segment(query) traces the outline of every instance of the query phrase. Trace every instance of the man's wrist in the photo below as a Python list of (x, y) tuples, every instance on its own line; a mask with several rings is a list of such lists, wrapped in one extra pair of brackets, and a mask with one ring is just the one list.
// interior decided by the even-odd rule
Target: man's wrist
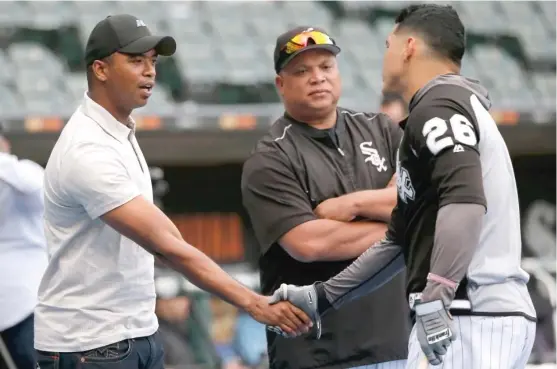
[(438, 300), (442, 301), (445, 307), (448, 308), (451, 304), (455, 297), (456, 289), (444, 284), (435, 281), (429, 280), (428, 281), (425, 288), (422, 293), (421, 300), (422, 303)]
[(317, 307), (318, 305), (318, 313), (320, 316), (322, 315), (333, 306), (331, 304), (328, 300), (325, 293), (324, 286), (322, 282), (318, 282), (314, 284), (314, 287), (316, 291), (318, 302)]
[(414, 307), (414, 312), (415, 310), (416, 315), (421, 316), (430, 314), (440, 310), (444, 309), (444, 305), (442, 301), (440, 300), (431, 300), (433, 301), (425, 302), (421, 301), (417, 301)]
[(238, 307), (246, 312), (252, 316), (258, 314), (262, 307), (264, 300), (268, 298), (260, 295), (250, 290), (246, 295), (246, 296), (242, 298)]
[(344, 196), (343, 200), (347, 202), (348, 206), (351, 210), (351, 214), (354, 216), (359, 216), (362, 211), (364, 205), (362, 201), (361, 200), (361, 196), (358, 195), (358, 192), (354, 192), (344, 195)]

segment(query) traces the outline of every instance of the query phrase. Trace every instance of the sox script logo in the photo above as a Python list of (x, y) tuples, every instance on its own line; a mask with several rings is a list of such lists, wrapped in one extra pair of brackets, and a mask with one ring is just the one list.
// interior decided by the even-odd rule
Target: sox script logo
[(366, 142), (361, 142), (360, 147), (362, 154), (369, 156), (363, 161), (367, 162), (371, 162), (372, 165), (375, 166), (379, 173), (388, 169), (385, 165), (385, 158), (380, 156), (377, 149), (372, 148), (372, 141)]

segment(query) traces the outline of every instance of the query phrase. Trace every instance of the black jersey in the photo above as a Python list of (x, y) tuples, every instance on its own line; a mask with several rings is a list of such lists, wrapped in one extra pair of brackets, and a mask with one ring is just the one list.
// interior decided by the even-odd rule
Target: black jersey
[[(433, 247), (437, 216), (439, 208), (450, 203), (474, 203), (486, 206), (482, 180), (482, 170), (478, 148), (480, 138), (477, 118), (471, 103), (471, 97), (477, 95), (468, 85), (459, 82), (468, 81), (459, 76), (450, 75), (437, 78), (416, 93), (410, 103), (408, 117), (400, 123), (405, 132), (397, 156), (397, 178), (398, 200), (393, 222), (395, 233), (396, 243), (403, 246), (408, 272), (407, 294), (419, 293), (425, 288), (427, 275), (430, 269), (430, 260)], [(465, 298), (466, 280), (459, 287), (456, 298)]]

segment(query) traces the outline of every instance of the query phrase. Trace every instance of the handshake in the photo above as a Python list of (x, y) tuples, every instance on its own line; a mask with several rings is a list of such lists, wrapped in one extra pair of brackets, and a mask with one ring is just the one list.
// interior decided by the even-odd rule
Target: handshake
[[(319, 339), (321, 335), (321, 322), (320, 313), (318, 309), (318, 295), (315, 285), (299, 286), (283, 284), (272, 294), (269, 303), (272, 305), (276, 304), (282, 301), (287, 301), (302, 311), (311, 319), (313, 328), (314, 328), (315, 337)], [(267, 329), (276, 333), (284, 337), (290, 338), (298, 336), (297, 332), (293, 334), (285, 331), (280, 326), (271, 326), (267, 325)]]

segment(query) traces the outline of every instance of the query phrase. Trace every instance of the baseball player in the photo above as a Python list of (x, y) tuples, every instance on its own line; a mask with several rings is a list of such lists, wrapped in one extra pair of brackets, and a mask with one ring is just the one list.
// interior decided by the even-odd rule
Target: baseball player
[(521, 255), (520, 221), (516, 185), (509, 153), (495, 122), (489, 113), (490, 102), (486, 90), (478, 82), (459, 75), (461, 61), (465, 50), (465, 30), (453, 7), (428, 4), (408, 6), (398, 15), (394, 29), (387, 39), (383, 71), (384, 88), (401, 94), (409, 104), (409, 117), (401, 122), (404, 132), (397, 156), (397, 179), (398, 199), (385, 240), (369, 249), (349, 267), (324, 283), (301, 287), (283, 285), (274, 295), (276, 300), (287, 299), (301, 307), (316, 320), (330, 308), (338, 309), (345, 303), (373, 291), (391, 278), (406, 264), (408, 272), (407, 291), (415, 322), (409, 342), (408, 369), (415, 369), (441, 366), (446, 369), (495, 368), (512, 369), (525, 367), (534, 342), (536, 315), (526, 285), (530, 276), (520, 267)]
[(266, 298), (255, 293), (233, 279), (208, 257), (185, 241), (176, 227), (153, 203), (153, 193), (149, 169), (135, 136), (135, 125), (130, 115), (133, 110), (146, 104), (155, 85), (156, 63), (159, 55), (170, 56), (176, 51), (176, 42), (171, 36), (153, 36), (142, 20), (127, 14), (109, 16), (98, 23), (90, 34), (84, 57), (87, 65), (88, 89), (81, 104), (63, 129), (53, 149), (45, 171), (45, 232), (49, 257), (49, 262), (39, 288), (39, 301), (35, 313), (35, 347), (38, 353), (38, 366), (43, 369), (84, 367), (134, 369), (163, 369), (163, 351), (155, 311), (154, 256), (185, 275), (190, 281), (248, 312), (255, 319), (263, 323), (283, 321), (285, 328), (293, 333), (303, 332), (310, 323), (306, 315), (290, 304), (274, 309)]

